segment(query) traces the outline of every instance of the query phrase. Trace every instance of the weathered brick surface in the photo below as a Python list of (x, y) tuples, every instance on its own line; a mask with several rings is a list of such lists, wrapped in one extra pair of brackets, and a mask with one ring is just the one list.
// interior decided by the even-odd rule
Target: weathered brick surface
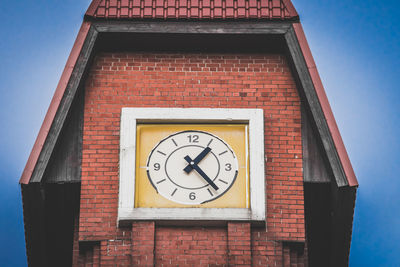
[(131, 251), (132, 259), (132, 266), (154, 266), (154, 258), (155, 226), (155, 222), (133, 222), (132, 225), (132, 253)]
[(250, 223), (233, 222), (229, 222), (227, 226), (228, 236), (228, 262), (230, 266), (251, 266), (251, 228)]
[[(81, 201), (79, 225), (79, 240), (101, 241), (101, 261), (110, 263), (119, 259), (121, 264), (135, 259), (131, 239), (135, 236), (130, 228), (117, 228), (119, 138), (121, 107), (192, 107), (217, 108), (263, 108), (265, 117), (265, 150), (268, 161), (266, 165), (267, 227), (251, 229), (251, 241), (252, 265), (282, 264), (282, 249), (281, 240), (301, 242), (305, 240), (301, 134), (300, 100), (290, 71), (284, 57), (276, 54), (265, 55), (261, 54), (200, 54), (102, 53), (95, 59), (86, 84), (84, 120)], [(179, 234), (175, 230), (155, 227), (155, 263), (172, 263), (187, 259), (184, 255), (197, 255), (189, 260), (197, 259), (196, 265), (210, 260), (218, 264), (227, 263), (228, 246), (221, 243), (218, 250), (208, 251), (205, 255), (197, 253), (193, 247), (198, 246), (200, 236), (212, 231), (209, 242), (227, 242), (227, 228), (205, 229), (178, 228), (192, 240), (180, 240), (176, 237), (175, 243), (166, 244), (164, 234)], [(168, 254), (168, 250), (174, 250), (176, 253)], [(224, 240), (212, 240), (214, 236)], [(167, 259), (166, 255), (174, 255)]]
[(226, 228), (217, 228), (209, 227), (205, 228), (193, 227), (157, 227), (156, 234), (156, 266), (227, 266), (227, 233)]

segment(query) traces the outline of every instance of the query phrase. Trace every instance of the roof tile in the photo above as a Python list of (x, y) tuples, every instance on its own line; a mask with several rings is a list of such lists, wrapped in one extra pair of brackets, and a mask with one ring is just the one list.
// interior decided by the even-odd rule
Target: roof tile
[(129, 9), (125, 7), (121, 8), (121, 14), (120, 12), (121, 16), (122, 17), (128, 17), (129, 15)]
[(86, 13), (86, 17), (102, 19), (198, 19), (206, 20), (215, 19), (260, 19), (277, 20), (297, 19), (298, 15), (290, 0), (195, 0), (93, 0), (91, 5)]

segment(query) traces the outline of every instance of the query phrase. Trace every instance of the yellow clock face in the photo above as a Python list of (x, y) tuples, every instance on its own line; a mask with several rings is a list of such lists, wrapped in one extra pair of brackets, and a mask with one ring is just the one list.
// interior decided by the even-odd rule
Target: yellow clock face
[(202, 124), (190, 125), (143, 124), (137, 126), (137, 149), (135, 201), (135, 207), (155, 207), (159, 208), (184, 207), (221, 208), (249, 208), (248, 156), (247, 125), (206, 125)]

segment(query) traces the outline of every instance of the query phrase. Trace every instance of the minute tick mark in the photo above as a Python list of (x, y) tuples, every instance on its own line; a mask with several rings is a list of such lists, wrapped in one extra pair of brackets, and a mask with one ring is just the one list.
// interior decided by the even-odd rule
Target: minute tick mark
[(171, 139), (172, 141), (175, 145), (175, 146), (179, 146), (178, 145), (174, 139)]
[(209, 188), (207, 188), (207, 191), (211, 194), (209, 195), (213, 196), (213, 194)]
[(175, 190), (171, 193), (171, 197), (172, 196), (176, 193), (177, 189), (176, 187)]
[(157, 152), (165, 156), (166, 156), (166, 154), (158, 150), (157, 151)]
[(220, 156), (228, 152), (227, 150), (224, 151), (218, 154)]

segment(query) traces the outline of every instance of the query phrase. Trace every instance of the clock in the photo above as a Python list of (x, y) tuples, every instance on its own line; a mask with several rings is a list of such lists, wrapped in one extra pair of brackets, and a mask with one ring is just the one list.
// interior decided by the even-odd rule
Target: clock
[(146, 166), (148, 179), (156, 191), (165, 198), (180, 204), (189, 205), (203, 204), (214, 200), (220, 197), (231, 188), (235, 181), (238, 174), (238, 161), (234, 151), (224, 140), (217, 136), (205, 131), (189, 130), (174, 133), (159, 141), (151, 151), (148, 157)]
[(161, 223), (169, 221), (186, 223), (190, 221), (198, 221), (214, 223), (235, 220), (244, 221), (265, 222), (265, 195), (264, 120), (263, 111), (259, 109), (170, 108), (139, 108), (127, 107), (121, 109), (120, 135), (118, 225), (137, 220), (155, 220)]

